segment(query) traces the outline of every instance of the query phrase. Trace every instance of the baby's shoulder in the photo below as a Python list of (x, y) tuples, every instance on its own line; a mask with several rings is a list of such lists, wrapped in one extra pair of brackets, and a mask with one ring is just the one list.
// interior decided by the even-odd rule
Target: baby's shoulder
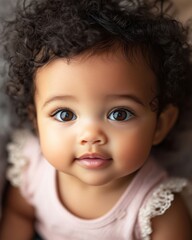
[(191, 225), (192, 224), (188, 209), (187, 208), (185, 203), (184, 200), (180, 194), (175, 194), (174, 196), (174, 200), (168, 210), (163, 215), (158, 217), (158, 216), (153, 219), (152, 218), (152, 223), (153, 231), (151, 236), (153, 240), (158, 239), (171, 239), (178, 240), (182, 239), (185, 240), (189, 240), (192, 238), (192, 234)]
[[(187, 209), (184, 202), (180, 196), (180, 194), (183, 190), (188, 188), (188, 182), (185, 178), (181, 178), (171, 177), (173, 178), (168, 178), (164, 180), (159, 184), (154, 187), (148, 195), (143, 204), (139, 212), (138, 219), (139, 226), (142, 239), (147, 239), (145, 240), (152, 239), (149, 236), (157, 235), (155, 230), (160, 228), (156, 226), (159, 224), (162, 226), (162, 231), (165, 234), (169, 234), (166, 232), (169, 228), (169, 220), (178, 224), (178, 225), (185, 221), (189, 225), (189, 214), (187, 213)], [(168, 238), (166, 237), (162, 235), (162, 239)], [(166, 221), (168, 225), (163, 225)], [(178, 239), (176, 238), (171, 238), (172, 239)], [(160, 233), (161, 235), (161, 230)]]

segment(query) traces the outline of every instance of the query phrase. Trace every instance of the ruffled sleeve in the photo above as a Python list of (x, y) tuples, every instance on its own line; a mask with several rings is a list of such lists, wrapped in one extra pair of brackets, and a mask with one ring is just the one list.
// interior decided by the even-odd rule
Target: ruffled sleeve
[(157, 216), (162, 215), (166, 212), (167, 209), (171, 206), (172, 202), (174, 199), (174, 193), (178, 193), (180, 192), (187, 186), (188, 182), (186, 179), (180, 178), (169, 178), (159, 185), (152, 193), (147, 199), (143, 206), (141, 208), (139, 212), (138, 218), (139, 234), (140, 235), (139, 239), (146, 240), (150, 240), (151, 238), (150, 236), (152, 232), (151, 219)]
[(16, 187), (20, 187), (22, 183), (23, 174), (22, 176), (22, 174), (25, 169), (29, 163), (29, 160), (27, 156), (23, 153), (27, 139), (30, 137), (30, 133), (28, 131), (24, 130), (16, 130), (12, 135), (12, 142), (11, 142), (7, 145), (8, 155), (8, 160), (9, 166), (7, 172), (7, 178), (11, 183), (12, 185)]
[(21, 191), (22, 195), (29, 201), (31, 199), (36, 187), (38, 183), (38, 170), (41, 158), (41, 153), (39, 144), (38, 140), (30, 131), (21, 129), (23, 130), (17, 130), (13, 132), (12, 137), (12, 141), (7, 145), (8, 155), (8, 167), (6, 175), (7, 178), (13, 186), (18, 187)]

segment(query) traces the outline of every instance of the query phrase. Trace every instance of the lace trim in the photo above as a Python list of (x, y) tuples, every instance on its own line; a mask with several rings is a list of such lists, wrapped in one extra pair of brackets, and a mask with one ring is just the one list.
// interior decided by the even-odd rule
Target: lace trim
[(8, 160), (9, 165), (6, 174), (7, 179), (11, 182), (13, 186), (18, 187), (21, 185), (22, 181), (22, 174), (23, 170), (28, 164), (28, 158), (26, 157), (22, 154), (24, 146), (26, 142), (26, 140), (30, 134), (29, 131), (25, 130), (16, 130), (12, 135), (12, 142), (7, 145), (7, 149), (9, 153)]
[(161, 184), (159, 186), (157, 189), (155, 189), (152, 195), (147, 202), (147, 203), (144, 207), (140, 209), (139, 214), (139, 221), (142, 240), (151, 240), (150, 235), (152, 232), (151, 222), (151, 218), (164, 214), (167, 209), (171, 206), (171, 202), (174, 200), (174, 196), (173, 192), (177, 193), (182, 191), (183, 188), (187, 186), (187, 181), (186, 179), (178, 178), (172, 178), (165, 181)]

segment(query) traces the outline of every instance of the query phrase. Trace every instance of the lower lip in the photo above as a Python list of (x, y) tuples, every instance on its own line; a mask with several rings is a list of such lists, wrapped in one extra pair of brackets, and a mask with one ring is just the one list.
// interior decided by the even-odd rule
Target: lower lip
[(78, 159), (77, 162), (82, 166), (88, 169), (96, 169), (101, 168), (106, 166), (110, 163), (111, 159), (106, 159), (90, 158), (92, 159), (88, 158), (90, 159)]

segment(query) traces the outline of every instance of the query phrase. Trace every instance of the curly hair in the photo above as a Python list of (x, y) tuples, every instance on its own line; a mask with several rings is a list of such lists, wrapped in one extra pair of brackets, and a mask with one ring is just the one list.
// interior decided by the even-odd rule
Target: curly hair
[(191, 88), (192, 66), (190, 61), (191, 53), (191, 48), (187, 42), (188, 31), (177, 21), (168, 16), (160, 7), (159, 1), (122, 0), (34, 0), (29, 3), (24, 2), (23, 5), (18, 5), (15, 19), (7, 23), (5, 32), (6, 46), (6, 56), (9, 63), (9, 80), (7, 83), (7, 93), (12, 98), (18, 114), (23, 121), (29, 120), (28, 107), (34, 105), (33, 98), (35, 89), (34, 82), (35, 74), (38, 68), (55, 58), (64, 58), (69, 59), (85, 52), (94, 54), (98, 51), (109, 51), (116, 43), (125, 55), (131, 59), (131, 54), (136, 49), (140, 49), (147, 62), (157, 77), (159, 88), (158, 98), (159, 102), (159, 111), (163, 110), (167, 104), (171, 103), (178, 107), (182, 110), (190, 102)]

